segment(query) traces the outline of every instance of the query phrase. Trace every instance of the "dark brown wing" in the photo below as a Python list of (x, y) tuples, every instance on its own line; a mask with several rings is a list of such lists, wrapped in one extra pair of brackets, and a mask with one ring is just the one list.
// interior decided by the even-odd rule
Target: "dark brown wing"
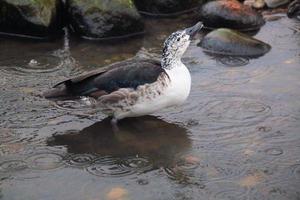
[(83, 75), (69, 79), (59, 83), (54, 86), (54, 90), (46, 93), (45, 97), (50, 98), (54, 98), (62, 96), (97, 96), (97, 97), (114, 92), (122, 88), (131, 88), (136, 89), (140, 85), (156, 81), (160, 74), (166, 72), (162, 68), (160, 62), (156, 60), (148, 59), (136, 60), (138, 59), (132, 59), (112, 64), (102, 69), (95, 70)]
[(78, 83), (85, 80), (90, 79), (103, 73), (110, 70), (118, 67), (125, 66), (133, 62), (131, 61), (133, 60), (124, 60), (126, 61), (122, 61), (114, 63), (105, 67), (100, 68), (95, 70), (90, 71), (82, 75), (71, 78), (60, 82), (53, 86), (53, 88), (55, 88), (60, 85), (65, 84), (68, 82), (74, 83)]

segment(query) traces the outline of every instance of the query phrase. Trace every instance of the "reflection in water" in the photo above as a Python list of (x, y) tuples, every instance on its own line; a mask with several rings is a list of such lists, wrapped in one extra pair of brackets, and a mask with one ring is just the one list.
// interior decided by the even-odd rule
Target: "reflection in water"
[(243, 66), (244, 66), (250, 63), (249, 58), (245, 57), (241, 57), (227, 56), (219, 56), (215, 58), (217, 59), (216, 60), (220, 63), (226, 66), (236, 67)]
[(149, 116), (146, 117), (125, 119), (119, 122), (119, 132), (114, 132), (111, 127), (110, 119), (107, 118), (84, 129), (79, 132), (73, 132), (62, 135), (56, 135), (48, 141), (48, 145), (53, 146), (62, 145), (66, 147), (70, 155), (66, 157), (66, 163), (73, 167), (86, 167), (86, 170), (92, 174), (99, 176), (123, 176), (135, 173), (140, 173), (162, 167), (166, 167), (174, 164), (177, 156), (189, 150), (191, 143), (187, 135), (186, 129), (174, 124), (168, 123), (155, 117)]

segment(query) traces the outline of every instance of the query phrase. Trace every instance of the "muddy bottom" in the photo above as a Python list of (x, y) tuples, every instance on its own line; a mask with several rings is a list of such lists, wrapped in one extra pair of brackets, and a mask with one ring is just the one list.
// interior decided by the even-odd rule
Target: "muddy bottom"
[(86, 41), (74, 38), (67, 38), (51, 43), (41, 43), (8, 39), (0, 39), (0, 88), (0, 200), (51, 200), (55, 199), (72, 200), (114, 200), (118, 199), (147, 200), (178, 199), (229, 200), (298, 200), (300, 196), (300, 71), (300, 22), (285, 17), (266, 23), (255, 37), (272, 45), (271, 51), (263, 57), (252, 59), (225, 57), (216, 57), (204, 54), (200, 48), (196, 46), (200, 39), (194, 41), (183, 58), (192, 75), (192, 90), (189, 98), (183, 106), (165, 110), (152, 116), (128, 119), (120, 122), (119, 132), (113, 132), (108, 119), (100, 113), (96, 113), (84, 104), (84, 100), (51, 102), (39, 97), (40, 92), (47, 90), (55, 83), (69, 77), (118, 61), (133, 57), (142, 47), (151, 52), (160, 52), (165, 38), (173, 31), (193, 24), (184, 17), (180, 19), (147, 20), (147, 34), (143, 37), (115, 42), (114, 44)]

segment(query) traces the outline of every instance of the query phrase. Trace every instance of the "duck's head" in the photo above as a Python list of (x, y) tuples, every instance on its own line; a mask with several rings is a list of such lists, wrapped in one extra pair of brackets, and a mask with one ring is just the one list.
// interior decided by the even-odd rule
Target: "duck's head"
[(203, 27), (203, 23), (199, 22), (197, 24), (189, 28), (172, 33), (166, 40), (164, 44), (163, 54), (163, 58), (167, 57), (178, 58), (180, 59), (185, 52), (194, 36), (196, 35), (199, 30)]

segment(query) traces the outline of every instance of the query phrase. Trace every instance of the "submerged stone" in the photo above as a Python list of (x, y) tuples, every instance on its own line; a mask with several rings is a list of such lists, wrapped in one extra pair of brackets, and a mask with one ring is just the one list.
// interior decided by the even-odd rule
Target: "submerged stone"
[(262, 9), (265, 5), (265, 1), (263, 0), (256, 0), (253, 5), (253, 8), (260, 9)]
[(41, 38), (46, 38), (52, 35), (57, 33), (61, 29), (62, 25), (60, 13), (61, 7), (61, 0), (41, 0), (37, 1), (31, 0), (0, 0), (0, 33), (4, 34), (24, 37)]
[(136, 6), (141, 13), (151, 15), (165, 15), (178, 13), (186, 11), (196, 7), (201, 4), (202, 4), (207, 0), (134, 0)]
[(140, 16), (131, 0), (105, 1), (107, 0), (68, 0), (67, 3), (70, 23), (73, 30), (78, 34), (83, 37), (91, 39), (101, 39), (113, 37), (118, 37), (127, 36), (143, 32), (144, 26)]
[(232, 30), (225, 28), (221, 28), (213, 31), (206, 35), (201, 41), (198, 46), (202, 47), (205, 52), (214, 54), (225, 55), (236, 56), (257, 57), (263, 55), (268, 52), (271, 48), (271, 46), (261, 41), (240, 32)]
[(269, 8), (275, 8), (288, 3), (290, 0), (264, 0)]
[(200, 20), (203, 21), (204, 25), (209, 28), (228, 28), (240, 30), (245, 31), (258, 30), (265, 22), (262, 16), (250, 7), (246, 6), (235, 0), (218, 0), (216, 1), (209, 2), (202, 6), (200, 10)]
[(265, 7), (265, 1), (263, 0), (246, 0), (244, 1), (244, 5), (246, 5), (252, 7), (256, 9), (263, 9), (261, 8)]

